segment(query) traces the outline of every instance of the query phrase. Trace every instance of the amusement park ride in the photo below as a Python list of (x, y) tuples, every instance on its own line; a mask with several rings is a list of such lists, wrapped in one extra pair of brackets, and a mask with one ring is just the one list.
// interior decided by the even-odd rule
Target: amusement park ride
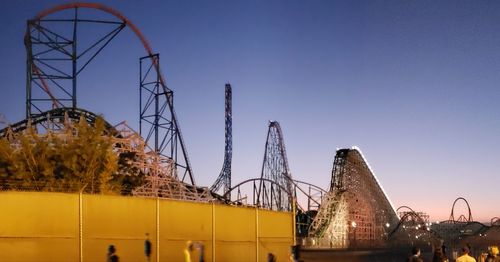
[[(106, 122), (107, 129), (113, 136), (119, 152), (132, 152), (137, 155), (132, 165), (147, 175), (146, 182), (131, 193), (138, 196), (170, 198), (204, 202), (215, 201), (238, 205), (245, 203), (267, 209), (297, 213), (297, 237), (305, 246), (337, 248), (381, 248), (397, 245), (412, 245), (418, 242), (428, 244), (442, 241), (453, 244), (466, 240), (487, 239), (500, 236), (500, 219), (494, 218), (489, 226), (473, 221), (470, 207), (468, 217), (460, 216), (455, 220), (454, 208), (456, 201), (462, 200), (469, 206), (465, 199), (459, 198), (454, 202), (449, 220), (438, 224), (431, 224), (423, 213), (416, 212), (407, 207), (395, 209), (359, 148), (337, 149), (333, 164), (330, 187), (327, 191), (317, 186), (293, 179), (287, 159), (283, 132), (278, 122), (272, 120), (269, 125), (260, 178), (252, 178), (232, 186), (231, 175), (232, 141), (232, 89), (230, 84), (225, 85), (225, 152), (222, 170), (212, 186), (203, 188), (196, 184), (184, 141), (174, 108), (173, 91), (168, 87), (161, 72), (159, 54), (154, 53), (143, 34), (132, 22), (119, 12), (104, 5), (92, 3), (73, 3), (57, 6), (42, 12), (28, 22), (24, 41), (27, 53), (26, 119), (0, 130), (1, 137), (33, 127), (41, 134), (49, 130), (55, 134), (64, 127), (83, 119), (92, 125), (97, 118), (96, 114), (78, 107), (77, 98), (78, 77), (119, 33), (127, 27), (132, 30), (144, 47), (146, 55), (140, 59), (140, 84), (139, 132), (134, 131), (124, 123), (114, 126)], [(103, 26), (112, 27), (104, 36), (85, 46), (80, 46), (79, 28), (83, 26)], [(93, 12), (104, 13), (112, 17), (107, 19), (86, 16)], [(251, 186), (252, 197), (243, 196), (243, 186)], [(305, 199), (308, 206), (301, 206), (296, 199)]]

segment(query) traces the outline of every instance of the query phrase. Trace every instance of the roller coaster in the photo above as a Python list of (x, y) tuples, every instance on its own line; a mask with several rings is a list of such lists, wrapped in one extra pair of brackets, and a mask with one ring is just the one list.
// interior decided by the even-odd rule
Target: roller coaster
[[(10, 125), (0, 131), (0, 137), (9, 137), (31, 128), (41, 135), (50, 132), (58, 134), (82, 119), (93, 126), (98, 116), (90, 111), (77, 107), (77, 95), (78, 77), (118, 34), (127, 27), (132, 30), (144, 47), (146, 56), (140, 58), (139, 79), (140, 102), (139, 115), (139, 132), (135, 131), (125, 123), (115, 125), (105, 122), (107, 133), (112, 134), (117, 153), (132, 153), (136, 155), (131, 164), (137, 170), (147, 175), (146, 182), (132, 191), (133, 196), (169, 198), (203, 202), (218, 201), (234, 205), (251, 205), (276, 211), (297, 212), (297, 235), (302, 244), (311, 248), (323, 247), (343, 249), (382, 248), (393, 246), (437, 243), (442, 241), (454, 246), (466, 240), (482, 243), (492, 239), (500, 239), (500, 219), (494, 217), (489, 226), (473, 221), (469, 205), (464, 198), (459, 198), (454, 202), (449, 220), (438, 224), (432, 224), (418, 212), (407, 207), (402, 213), (395, 209), (360, 149), (356, 147), (337, 150), (333, 162), (330, 186), (328, 190), (309, 183), (293, 179), (286, 153), (284, 135), (279, 122), (270, 120), (260, 177), (249, 179), (233, 185), (231, 179), (232, 139), (232, 89), (230, 84), (225, 85), (225, 152), (222, 170), (211, 187), (201, 187), (196, 184), (187, 151), (174, 109), (173, 92), (167, 85), (160, 69), (159, 54), (154, 53), (150, 45), (137, 26), (119, 12), (104, 5), (92, 3), (71, 3), (49, 8), (28, 21), (24, 41), (27, 53), (26, 119)], [(105, 25), (112, 28), (105, 35), (81, 48), (79, 30), (82, 25), (96, 27)], [(456, 201), (464, 200), (469, 210), (468, 216), (461, 215), (456, 220), (454, 210)], [(111, 19), (102, 19), (100, 15), (85, 17), (93, 12), (108, 14)], [(82, 13), (83, 8), (89, 12)]]

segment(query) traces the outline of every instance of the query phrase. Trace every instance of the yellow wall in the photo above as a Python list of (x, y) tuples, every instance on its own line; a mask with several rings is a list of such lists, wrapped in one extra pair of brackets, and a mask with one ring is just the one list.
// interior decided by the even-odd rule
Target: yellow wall
[[(149, 238), (153, 245), (152, 261), (183, 261), (183, 251), (187, 240), (204, 242), (205, 248), (205, 261), (266, 261), (267, 253), (274, 253), (279, 261), (287, 261), (290, 247), (293, 243), (293, 217), (291, 213), (269, 211), (248, 207), (237, 207), (216, 204), (117, 196), (87, 195), (54, 193), (14, 192), (0, 192), (0, 261), (105, 261), (108, 244), (115, 245), (121, 262), (145, 261), (144, 250), (145, 233), (149, 233)], [(193, 261), (197, 261), (197, 253), (192, 256)]]

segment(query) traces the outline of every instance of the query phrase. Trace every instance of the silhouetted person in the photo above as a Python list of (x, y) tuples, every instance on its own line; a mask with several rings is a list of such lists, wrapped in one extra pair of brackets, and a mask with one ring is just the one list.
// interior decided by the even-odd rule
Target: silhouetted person
[(144, 243), (144, 250), (146, 258), (148, 262), (150, 261), (150, 257), (152, 252), (152, 245), (150, 240), (149, 239), (149, 235), (150, 234), (146, 233), (146, 239)]
[(420, 257), (421, 252), (420, 248), (416, 247), (413, 247), (412, 250), (412, 254), (408, 259), (407, 261), (410, 262), (423, 262), (423, 261)]
[(300, 255), (300, 245), (292, 245), (291, 248), (290, 261), (297, 262), (299, 261)]
[(456, 261), (457, 262), (476, 262), (475, 258), (474, 258), (469, 255), (470, 252), (469, 247), (465, 246), (461, 249), (462, 252), (462, 256), (458, 257)]
[(270, 253), (268, 253), (267, 262), (276, 262), (276, 258), (274, 254)]
[(195, 246), (199, 251), (199, 262), (205, 262), (204, 255), (205, 257), (204, 247), (203, 243), (199, 242), (195, 242)]
[(435, 248), (433, 259), (432, 261), (435, 262), (447, 262), (449, 261), (445, 254), (444, 246), (439, 246)]
[(119, 262), (119, 258), (116, 254), (116, 249), (114, 245), (110, 245), (108, 248), (107, 258), (107, 262)]
[(489, 248), (487, 257), (485, 258), (485, 262), (500, 262), (499, 250), (497, 246), (490, 246)]
[(184, 258), (185, 259), (184, 262), (191, 262), (191, 252), (193, 249), (192, 243), (191, 241), (187, 241), (186, 244), (186, 248), (183, 250)]
[(472, 254), (474, 254), (473, 250), (474, 251), (471, 244), (469, 243), (467, 243), (466, 246), (469, 250), (469, 256), (474, 257), (474, 255)]
[(183, 250), (184, 256), (184, 261), (187, 262), (192, 262), (191, 257), (191, 252), (198, 248), (199, 251), (199, 262), (205, 262), (204, 255), (205, 257), (204, 251), (204, 247), (203, 243), (199, 242), (197, 242), (187, 241), (186, 246), (187, 247)]

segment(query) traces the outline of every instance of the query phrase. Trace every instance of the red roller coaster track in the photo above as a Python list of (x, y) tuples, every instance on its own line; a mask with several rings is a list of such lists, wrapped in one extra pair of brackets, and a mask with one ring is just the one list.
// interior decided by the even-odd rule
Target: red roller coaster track
[[(45, 10), (37, 14), (32, 20), (41, 20), (45, 17), (51, 14), (61, 11), (69, 9), (78, 8), (86, 8), (99, 10), (112, 15), (124, 22), (128, 26), (130, 27), (135, 34), (139, 39), (144, 47), (147, 53), (151, 58), (154, 66), (159, 76), (161, 84), (165, 89), (166, 85), (163, 75), (161, 73), (157, 59), (153, 56), (153, 52), (151, 47), (149, 43), (138, 27), (134, 24), (126, 17), (123, 14), (116, 10), (107, 6), (98, 3), (80, 2), (72, 3), (59, 5)], [(51, 92), (47, 84), (44, 79), (41, 79), (44, 91), (49, 95), (53, 102), (53, 107), (58, 107), (58, 103), (60, 104)], [(33, 65), (35, 74), (40, 75), (38, 68)], [(29, 36), (29, 32), (25, 32), (25, 42)]]

